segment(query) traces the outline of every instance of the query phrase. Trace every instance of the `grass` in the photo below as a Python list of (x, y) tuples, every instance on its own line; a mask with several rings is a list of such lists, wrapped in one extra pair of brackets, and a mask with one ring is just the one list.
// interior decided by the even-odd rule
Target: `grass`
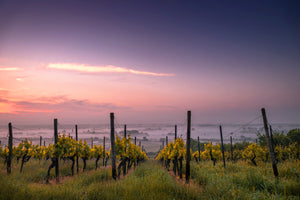
[(103, 185), (100, 185), (96, 183), (91, 185), (88, 190), (87, 195), (88, 199), (133, 199), (131, 200), (140, 199), (199, 199), (199, 193), (195, 190), (189, 187), (182, 187), (174, 178), (169, 175), (167, 171), (162, 168), (157, 162), (153, 161), (148, 161), (139, 167), (131, 174), (123, 179), (123, 180)]
[[(29, 177), (41, 177), (33, 170), (36, 166), (38, 161), (34, 161), (28, 164), (27, 168), (28, 172), (32, 169), (31, 173), (23, 173), (15, 172), (8, 176), (1, 171), (0, 187), (0, 196), (4, 199), (41, 199), (45, 200), (50, 199), (124, 199), (197, 199), (199, 195), (196, 191), (189, 188), (180, 186), (174, 178), (169, 175), (167, 171), (160, 166), (156, 161), (149, 161), (143, 164), (123, 179), (116, 181), (112, 180), (111, 175), (111, 170), (99, 169), (101, 170), (93, 170), (77, 175), (72, 178), (65, 179), (62, 183), (58, 184), (53, 183), (49, 185), (44, 184), (43, 178), (41, 178), (37, 181)], [(40, 167), (42, 174), (46, 174), (46, 164), (42, 164)], [(62, 166), (61, 172), (64, 171), (65, 166)], [(67, 173), (61, 175), (69, 175)]]
[(237, 163), (232, 163), (230, 162), (226, 164), (226, 169), (223, 168), (223, 163), (219, 162), (214, 168), (211, 162), (192, 163), (191, 168), (191, 176), (195, 183), (203, 188), (203, 198), (208, 199), (300, 199), (300, 180), (296, 174), (300, 172), (300, 161), (291, 161), (278, 164), (279, 174), (279, 181), (276, 183), (273, 173), (272, 168), (270, 163), (260, 163), (257, 167), (249, 165), (246, 161), (241, 161)]
[[(46, 176), (48, 168), (51, 164), (51, 160), (38, 160), (32, 159), (28, 162), (24, 164), (22, 173), (20, 173), (20, 168), (21, 162), (18, 163), (15, 159), (14, 159), (12, 163), (12, 172), (10, 176), (10, 179), (14, 179), (25, 184), (33, 182), (36, 183), (45, 183), (46, 181)], [(71, 163), (70, 159), (65, 161), (61, 160), (59, 164), (60, 174), (58, 174), (62, 177), (71, 176)], [(91, 160), (87, 161), (86, 171), (90, 171), (94, 169), (95, 169), (95, 164), (94, 160)], [(4, 162), (1, 158), (0, 161), (0, 176), (2, 176), (7, 173), (6, 172), (6, 165), (5, 167), (3, 163)], [(51, 169), (50, 178), (54, 179), (55, 175), (55, 169), (53, 168)], [(82, 172), (83, 164), (81, 160), (79, 162), (79, 169), (82, 174)], [(76, 165), (74, 168), (74, 172), (76, 175)]]
[[(45, 184), (45, 177), (50, 161), (45, 161), (31, 160), (23, 167), (23, 173), (19, 173), (20, 163), (13, 162), (12, 174), (7, 176), (5, 167), (0, 159), (0, 199), (53, 199), (57, 200), (64, 199), (169, 199), (276, 199), (300, 199), (300, 178), (296, 175), (300, 173), (300, 161), (290, 161), (278, 164), (278, 168), (280, 177), (276, 184), (270, 163), (258, 163), (257, 167), (251, 165), (247, 162), (241, 161), (237, 163), (226, 163), (226, 170), (220, 161), (214, 168), (212, 162), (204, 161), (199, 163), (191, 162), (191, 181), (188, 185), (171, 175), (157, 161), (148, 161), (144, 163), (122, 179), (116, 181), (112, 180), (111, 169), (103, 169), (94, 170), (95, 165), (93, 160), (87, 162), (87, 172), (81, 172), (70, 178), (71, 171), (70, 169), (71, 163), (61, 161), (60, 166), (60, 172), (61, 180), (58, 185), (53, 180), (49, 185)], [(51, 176), (54, 180), (54, 169), (52, 169)], [(80, 169), (82, 169), (82, 163), (80, 160)]]

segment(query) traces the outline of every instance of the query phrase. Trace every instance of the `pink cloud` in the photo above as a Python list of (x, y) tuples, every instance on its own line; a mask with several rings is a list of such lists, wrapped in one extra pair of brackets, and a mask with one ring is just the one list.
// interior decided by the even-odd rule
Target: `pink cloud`
[(117, 106), (113, 104), (109, 103), (94, 103), (87, 100), (70, 99), (65, 96), (56, 96), (52, 97), (41, 97), (29, 100), (20, 100), (0, 98), (0, 103), (2, 107), (2, 113), (19, 114), (45, 113), (65, 112), (88, 113), (94, 113), (101, 112), (109, 110), (122, 109), (127, 109), (130, 107), (125, 107)]
[(128, 73), (140, 75), (160, 76), (175, 76), (175, 74), (169, 73), (159, 73), (144, 71), (140, 71), (127, 68), (123, 67), (119, 67), (110, 65), (104, 66), (90, 66), (82, 64), (62, 63), (49, 63), (46, 68), (50, 69), (65, 70), (70, 71), (74, 71), (88, 73)]
[[(4, 88), (0, 88), (0, 96), (8, 95), (9, 91), (9, 90)], [(1, 99), (0, 98), (0, 100), (1, 100)]]
[(0, 67), (0, 71), (20, 71), (21, 69), (22, 68), (14, 67)]

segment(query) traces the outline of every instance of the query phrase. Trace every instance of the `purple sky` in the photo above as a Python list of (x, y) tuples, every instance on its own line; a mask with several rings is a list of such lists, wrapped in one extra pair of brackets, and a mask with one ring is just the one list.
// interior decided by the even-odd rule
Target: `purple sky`
[(300, 123), (300, 13), (300, 3), (296, 1), (169, 1), (6, 1), (0, 1), (0, 126), (10, 121), (18, 123), (51, 123), (54, 116), (66, 123), (106, 123), (110, 112), (115, 112), (121, 122), (136, 123), (165, 122), (172, 123), (183, 122), (186, 118), (186, 110), (192, 110), (193, 123), (243, 123), (260, 114), (260, 107), (266, 107), (271, 122)]

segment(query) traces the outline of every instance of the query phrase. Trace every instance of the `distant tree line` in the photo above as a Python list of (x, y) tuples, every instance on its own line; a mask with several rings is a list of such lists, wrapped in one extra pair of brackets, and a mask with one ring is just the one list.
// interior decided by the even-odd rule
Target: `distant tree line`
[[(287, 147), (291, 144), (298, 143), (296, 144), (300, 145), (300, 129), (298, 128), (296, 129), (291, 129), (286, 135), (282, 132), (274, 132), (273, 135), (273, 142), (274, 146), (278, 146)], [(238, 150), (242, 150), (248, 147), (251, 143), (247, 141), (242, 141), (244, 142), (234, 143), (233, 145), (233, 149)], [(259, 133), (257, 134), (258, 140), (258, 144), (262, 146), (267, 146), (267, 142), (266, 135), (263, 133)], [(193, 152), (198, 151), (198, 144), (197, 140), (193, 139), (191, 139), (191, 148)], [(224, 150), (226, 151), (230, 151), (230, 143), (226, 143), (228, 144), (224, 144)], [(205, 150), (203, 145), (209, 143), (207, 142), (204, 143), (200, 143), (200, 150), (203, 151)]]
[[(277, 132), (273, 133), (273, 142), (274, 146), (278, 146), (286, 147), (290, 145), (291, 144), (295, 143), (300, 144), (300, 129), (296, 128), (298, 129), (293, 129), (289, 131), (286, 135), (282, 132)], [(267, 145), (267, 141), (266, 136), (267, 135), (263, 134), (258, 133), (258, 142), (261, 146), (265, 146)]]

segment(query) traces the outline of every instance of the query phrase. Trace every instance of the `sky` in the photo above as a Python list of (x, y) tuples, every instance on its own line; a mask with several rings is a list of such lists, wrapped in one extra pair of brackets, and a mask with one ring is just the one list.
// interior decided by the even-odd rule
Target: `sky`
[(113, 112), (120, 123), (185, 123), (187, 110), (192, 110), (192, 122), (198, 124), (213, 123), (245, 123), (260, 115), (260, 109), (265, 106), (269, 121), (276, 123), (300, 123), (300, 12), (300, 3), (296, 1), (189, 1), (173, 0), (147, 1), (143, 0), (135, 1), (64, 1), (28, 1), (0, 0), (0, 125), (5, 125), (9, 122), (17, 124), (51, 124), (56, 117), (62, 123), (83, 123), (88, 124), (109, 123), (109, 113)]

